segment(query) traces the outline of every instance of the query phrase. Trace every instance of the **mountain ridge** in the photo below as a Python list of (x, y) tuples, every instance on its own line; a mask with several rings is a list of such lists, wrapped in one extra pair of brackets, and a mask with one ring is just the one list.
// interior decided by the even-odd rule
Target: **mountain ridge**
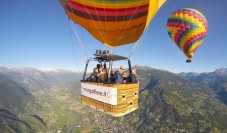
[(200, 73), (196, 74), (188, 73), (180, 73), (179, 76), (187, 80), (203, 85), (208, 87), (215, 91), (216, 93), (219, 97), (219, 99), (227, 105), (227, 68), (219, 68), (221, 69), (217, 69), (212, 72), (206, 73)]
[(0, 67), (0, 73), (1, 73), (11, 80), (21, 84), (29, 89), (38, 89), (42, 88), (46, 89), (53, 85), (53, 84), (57, 84), (61, 83), (64, 84), (71, 81), (76, 80), (81, 77), (80, 73), (75, 72), (68, 70), (60, 69), (56, 69), (56, 71), (45, 71), (47, 72), (34, 68), (30, 67), (16, 68), (12, 68)]
[(34, 98), (31, 93), (29, 93), (26, 89), (19, 85), (15, 82), (9, 79), (0, 73), (0, 105), (1, 109), (3, 107), (7, 109), (13, 109), (14, 112), (24, 112), (25, 110), (25, 106), (29, 103), (30, 103), (34, 102)]

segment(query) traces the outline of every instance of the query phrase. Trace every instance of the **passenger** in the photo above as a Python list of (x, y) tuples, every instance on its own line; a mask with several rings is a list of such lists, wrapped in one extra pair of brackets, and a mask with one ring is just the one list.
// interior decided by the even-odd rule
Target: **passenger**
[(104, 68), (103, 68), (101, 72), (99, 74), (99, 81), (104, 82), (108, 81), (107, 80), (107, 72), (108, 70)]
[(101, 65), (98, 69), (98, 74), (97, 75), (98, 79), (97, 80), (99, 83), (101, 81), (100, 76), (102, 73), (103, 67)]
[(97, 68), (99, 69), (101, 65), (99, 64), (97, 64)]
[(99, 68), (100, 70), (101, 65), (99, 64), (97, 64), (98, 73), (100, 73)]
[(100, 74), (102, 72), (104, 68), (102, 67), (104, 66), (100, 66), (98, 70)]
[(104, 65), (104, 69), (106, 69), (106, 63), (104, 63), (103, 67)]
[(131, 82), (135, 83), (138, 82), (136, 76), (136, 70), (137, 69), (133, 68), (131, 73), (129, 74), (128, 81)]
[(127, 81), (128, 75), (129, 74), (125, 73), (123, 75), (123, 83), (126, 83)]
[(93, 72), (88, 78), (88, 82), (89, 81), (97, 82), (98, 78), (98, 70), (99, 69), (95, 68), (94, 67)]
[(120, 66), (119, 70), (114, 72), (113, 79), (115, 84), (116, 83), (123, 83), (123, 78), (124, 66)]

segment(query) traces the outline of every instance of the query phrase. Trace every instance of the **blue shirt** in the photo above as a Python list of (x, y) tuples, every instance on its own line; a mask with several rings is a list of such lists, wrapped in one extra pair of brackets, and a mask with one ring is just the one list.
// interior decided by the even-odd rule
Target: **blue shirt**
[(119, 71), (115, 71), (113, 77), (114, 82), (117, 83), (123, 83), (123, 76)]

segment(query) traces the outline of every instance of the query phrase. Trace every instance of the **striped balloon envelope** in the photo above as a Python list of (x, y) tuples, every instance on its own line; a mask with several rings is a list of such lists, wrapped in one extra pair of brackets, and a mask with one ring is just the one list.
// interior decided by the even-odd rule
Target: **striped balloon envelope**
[(189, 59), (192, 58), (192, 57), (197, 49), (201, 44), (203, 41), (203, 40), (207, 33), (207, 27), (208, 25), (206, 19), (202, 13), (194, 9), (190, 8), (185, 8), (176, 11), (172, 13), (167, 22), (167, 30), (170, 37), (181, 50)]
[(91, 35), (104, 44), (112, 48), (132, 43), (138, 41), (144, 31), (148, 26), (150, 22), (156, 13), (159, 9), (167, 0), (60, 0), (67, 14), (71, 20), (85, 28)]

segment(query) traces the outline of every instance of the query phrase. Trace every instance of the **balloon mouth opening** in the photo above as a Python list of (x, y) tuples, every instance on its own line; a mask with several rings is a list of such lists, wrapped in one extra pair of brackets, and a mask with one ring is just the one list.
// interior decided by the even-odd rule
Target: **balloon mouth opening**
[(192, 62), (192, 58), (191, 60), (190, 58), (186, 60), (187, 63), (191, 63)]

